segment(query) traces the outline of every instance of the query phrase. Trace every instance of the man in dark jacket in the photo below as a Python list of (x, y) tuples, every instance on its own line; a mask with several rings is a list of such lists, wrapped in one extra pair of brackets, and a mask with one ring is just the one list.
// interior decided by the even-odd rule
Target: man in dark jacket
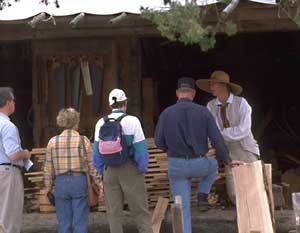
[(204, 211), (208, 210), (209, 206), (207, 198), (218, 172), (218, 165), (216, 159), (206, 156), (208, 149), (208, 137), (216, 151), (217, 155), (228, 164), (239, 164), (239, 161), (231, 161), (228, 155), (228, 151), (224, 143), (224, 141), (211, 114), (206, 107), (193, 103), (194, 96), (196, 95), (194, 79), (185, 77), (178, 80), (178, 88), (176, 91), (177, 99), (177, 103), (169, 107), (162, 112), (159, 118), (155, 133), (155, 142), (158, 148), (166, 150), (168, 155), (168, 174), (173, 197), (180, 195), (182, 198), (184, 222), (184, 233), (192, 233), (190, 206), (191, 184), (191, 179), (195, 177), (200, 177), (201, 179), (198, 190), (198, 206), (199, 210)]

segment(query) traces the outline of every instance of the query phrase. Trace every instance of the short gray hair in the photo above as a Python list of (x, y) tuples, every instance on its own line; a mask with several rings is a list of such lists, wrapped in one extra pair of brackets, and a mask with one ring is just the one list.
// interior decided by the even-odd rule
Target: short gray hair
[(195, 92), (195, 91), (196, 90), (188, 87), (187, 87), (181, 87), (177, 89), (178, 92), (185, 93), (192, 92), (190, 93)]
[(80, 119), (80, 114), (73, 108), (63, 108), (65, 109), (61, 109), (58, 114), (56, 120), (59, 127), (67, 129), (71, 129), (79, 125)]
[(0, 87), (0, 108), (4, 107), (6, 105), (7, 101), (11, 101), (13, 99), (14, 95), (13, 89), (10, 87)]

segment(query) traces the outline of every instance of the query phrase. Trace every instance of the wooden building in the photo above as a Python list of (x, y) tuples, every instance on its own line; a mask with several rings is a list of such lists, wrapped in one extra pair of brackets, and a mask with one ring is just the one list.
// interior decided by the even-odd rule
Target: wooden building
[[(110, 90), (117, 87), (122, 88), (127, 92), (130, 99), (129, 112), (136, 115), (141, 119), (147, 136), (151, 137), (160, 111), (175, 101), (176, 80), (183, 75), (199, 78), (206, 78), (214, 69), (223, 69), (230, 73), (232, 79), (244, 86), (244, 95), (254, 107), (254, 125), (255, 131), (262, 143), (274, 143), (277, 139), (262, 139), (267, 127), (271, 136), (275, 130), (280, 135), (279, 127), (269, 124), (277, 111), (274, 98), (285, 96), (291, 103), (297, 91), (293, 83), (300, 83), (296, 79), (300, 48), (300, 30), (283, 12), (278, 18), (278, 6), (242, 1), (231, 17), (238, 23), (239, 35), (232, 37), (218, 35), (216, 48), (206, 53), (202, 52), (199, 48), (170, 42), (162, 38), (153, 24), (137, 15), (128, 13), (124, 19), (114, 24), (109, 21), (119, 15), (95, 15), (87, 14), (74, 28), (69, 23), (76, 15), (54, 17), (55, 23), (51, 20), (37, 24), (35, 28), (31, 28), (28, 24), (33, 18), (9, 21), (0, 21), (0, 86), (10, 85), (15, 89), (17, 98), (17, 112), (13, 117), (19, 127), (24, 147), (44, 147), (51, 136), (59, 132), (55, 118), (60, 108), (71, 106), (77, 108), (81, 114), (81, 132), (92, 138), (94, 126), (98, 119), (109, 112), (107, 97)], [(82, 71), (84, 66), (89, 70), (92, 91), (92, 95), (87, 95)], [(195, 102), (205, 104), (209, 96), (199, 91)], [(210, 16), (208, 21), (215, 22), (215, 16)], [(299, 110), (299, 104), (295, 102), (295, 108)], [(289, 111), (294, 111), (292, 103)], [(279, 141), (286, 143), (288, 139), (281, 141), (280, 137)], [(288, 121), (296, 121), (293, 117)], [(279, 90), (282, 94), (277, 96)]]

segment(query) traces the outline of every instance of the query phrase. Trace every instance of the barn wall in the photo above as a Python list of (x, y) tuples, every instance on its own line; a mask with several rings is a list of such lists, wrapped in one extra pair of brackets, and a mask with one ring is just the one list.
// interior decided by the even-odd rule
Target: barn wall
[[(56, 124), (56, 116), (58, 112), (62, 107), (75, 107), (81, 114), (80, 132), (93, 139), (94, 127), (98, 119), (110, 112), (108, 104), (108, 94), (114, 88), (122, 88), (126, 91), (130, 101), (128, 108), (128, 112), (138, 116), (141, 116), (141, 101), (140, 56), (139, 41), (135, 37), (124, 36), (120, 37), (113, 37), (82, 39), (54, 40), (38, 41), (33, 41), (33, 95), (34, 111), (36, 116), (34, 127), (34, 138), (35, 146), (45, 146), (50, 138), (60, 132)], [(83, 60), (88, 61), (92, 80), (93, 96), (87, 96), (84, 85), (82, 71), (80, 74), (79, 93), (75, 93), (79, 95), (79, 102), (77, 106), (72, 106), (74, 95), (74, 67), (78, 67)], [(91, 74), (94, 66), (98, 70), (95, 77)]]

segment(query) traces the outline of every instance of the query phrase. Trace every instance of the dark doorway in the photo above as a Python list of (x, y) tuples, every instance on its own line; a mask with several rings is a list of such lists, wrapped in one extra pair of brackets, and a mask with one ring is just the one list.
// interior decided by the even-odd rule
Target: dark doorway
[(11, 117), (12, 122), (17, 125), (20, 135), (23, 148), (27, 148), (31, 149), (33, 144), (32, 123), (33, 119), (31, 114), (32, 96), (32, 65), (31, 46), (29, 42), (16, 42), (12, 43), (0, 43), (0, 68), (1, 72), (0, 77), (0, 86), (9, 86), (13, 88), (16, 96), (16, 111)]

